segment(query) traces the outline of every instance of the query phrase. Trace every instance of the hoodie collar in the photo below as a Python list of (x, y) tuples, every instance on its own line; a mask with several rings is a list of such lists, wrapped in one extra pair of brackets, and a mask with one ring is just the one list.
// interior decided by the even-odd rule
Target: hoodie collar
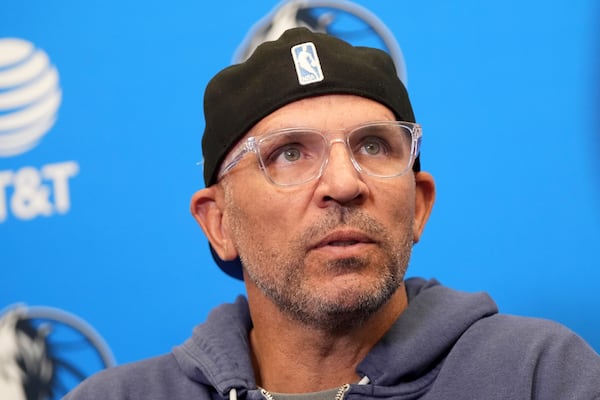
[(193, 336), (172, 351), (178, 363), (186, 375), (193, 380), (213, 387), (224, 396), (233, 388), (242, 389), (256, 389), (252, 364), (250, 357), (250, 350), (248, 335), (252, 325), (249, 313), (247, 300), (243, 296), (239, 296), (233, 304), (223, 304), (214, 309), (209, 315), (205, 323), (199, 325), (194, 329)]
[[(485, 292), (472, 294), (456, 291), (440, 285), (436, 280), (425, 280), (418, 277), (405, 280), (409, 305), (391, 328), (358, 366), (357, 371), (359, 375), (369, 377), (371, 384), (386, 386), (411, 381), (434, 369), (444, 358), (461, 335), (478, 320), (497, 313), (497, 306)], [(256, 387), (250, 354), (248, 334), (252, 326), (247, 300), (240, 295), (233, 304), (223, 304), (212, 311), (205, 322), (194, 329), (193, 336), (180, 346), (176, 347), (173, 352), (181, 368), (188, 377), (199, 383), (212, 386), (225, 397), (233, 387), (241, 393)]]

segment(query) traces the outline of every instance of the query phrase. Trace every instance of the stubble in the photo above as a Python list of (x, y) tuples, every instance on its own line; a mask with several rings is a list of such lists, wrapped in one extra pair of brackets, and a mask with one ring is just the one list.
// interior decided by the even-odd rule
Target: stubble
[[(282, 312), (298, 322), (316, 329), (337, 332), (347, 331), (362, 324), (390, 299), (402, 284), (412, 249), (413, 242), (412, 221), (413, 215), (412, 210), (398, 211), (403, 217), (399, 222), (404, 228), (400, 237), (392, 237), (383, 225), (360, 208), (340, 206), (329, 208), (327, 212), (315, 225), (301, 233), (299, 237), (291, 238), (276, 248), (265, 247), (260, 238), (260, 229), (232, 201), (228, 201), (227, 207), (233, 236), (243, 265), (248, 277)], [(370, 276), (356, 286), (348, 287), (341, 291), (322, 292), (309, 283), (306, 260), (308, 245), (340, 226), (357, 229), (375, 239), (379, 250), (376, 259), (367, 255), (340, 259), (319, 265), (327, 273), (334, 274), (349, 271), (363, 271)], [(264, 229), (268, 229), (268, 221), (264, 221)]]

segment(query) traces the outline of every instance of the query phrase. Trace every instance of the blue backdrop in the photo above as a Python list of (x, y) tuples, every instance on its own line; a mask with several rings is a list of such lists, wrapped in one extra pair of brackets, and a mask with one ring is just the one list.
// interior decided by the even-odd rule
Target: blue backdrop
[[(60, 308), (81, 317), (103, 336), (119, 364), (166, 352), (184, 340), (214, 305), (231, 300), (245, 288), (219, 271), (209, 256), (206, 239), (189, 214), (189, 197), (203, 185), (200, 144), (203, 127), (202, 94), (209, 77), (228, 64), (251, 27), (278, 4), (272, 1), (226, 2), (110, 0), (78, 2), (2, 1), (0, 10), (0, 164), (0, 309), (18, 302)], [(357, 1), (383, 20), (398, 41), (406, 62), (409, 89), (418, 120), (424, 127), (422, 166), (437, 179), (437, 203), (421, 243), (417, 245), (408, 274), (435, 278), (458, 289), (490, 292), (503, 312), (554, 319), (572, 328), (599, 351), (600, 263), (600, 138), (598, 126), (599, 10), (596, 0), (546, 0), (489, 2), (405, 1)], [(20, 78), (46, 82), (44, 103), (36, 110), (43, 90), (36, 86), (18, 96), (14, 93)], [(36, 56), (37, 68), (24, 63)], [(35, 120), (43, 124), (34, 129), (29, 124)]]

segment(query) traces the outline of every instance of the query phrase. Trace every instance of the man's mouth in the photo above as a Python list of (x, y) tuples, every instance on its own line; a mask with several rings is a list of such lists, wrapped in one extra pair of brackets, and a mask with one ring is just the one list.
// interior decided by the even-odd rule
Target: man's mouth
[(361, 244), (365, 244), (374, 243), (374, 240), (365, 234), (361, 232), (353, 231), (339, 231), (333, 232), (325, 236), (321, 240), (314, 244), (311, 248), (315, 249), (322, 248), (329, 246), (334, 247), (347, 247), (356, 245)]
[(332, 246), (337, 246), (341, 247), (346, 246), (350, 246), (361, 242), (354, 240), (347, 240), (345, 241), (335, 241), (327, 243), (327, 245)]

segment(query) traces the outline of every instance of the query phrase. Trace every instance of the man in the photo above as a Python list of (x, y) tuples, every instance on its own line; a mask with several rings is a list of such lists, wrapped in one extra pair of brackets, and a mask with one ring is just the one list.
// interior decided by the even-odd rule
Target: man
[(208, 238), (217, 264), (230, 275), (245, 281), (248, 296), (214, 310), (206, 322), (196, 328), (192, 337), (170, 354), (101, 372), (72, 392), (66, 399), (364, 399), (600, 399), (600, 357), (585, 343), (568, 329), (548, 321), (500, 315), (488, 295), (459, 293), (432, 281), (404, 278), (413, 243), (418, 242), (433, 205), (435, 189), (432, 175), (420, 171), (419, 148), (422, 130), (416, 123), (406, 90), (398, 78), (391, 59), (383, 51), (352, 46), (333, 37), (297, 28), (285, 32), (278, 40), (261, 45), (247, 61), (219, 72), (208, 85), (205, 96), (206, 127), (203, 140), (206, 187), (193, 195), (191, 211)]

